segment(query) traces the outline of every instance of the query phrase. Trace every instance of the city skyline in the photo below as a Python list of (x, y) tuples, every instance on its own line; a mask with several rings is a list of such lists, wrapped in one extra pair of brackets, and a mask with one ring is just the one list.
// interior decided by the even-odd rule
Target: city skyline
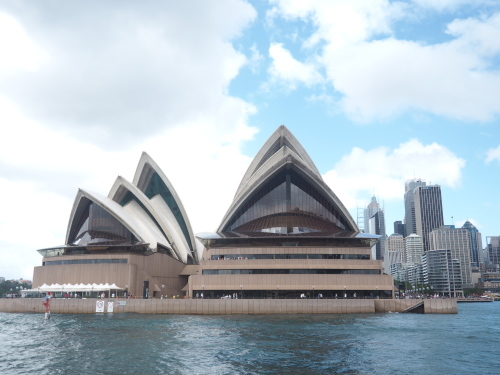
[(7, 2), (0, 4), (0, 46), (4, 54), (0, 62), (0, 193), (4, 198), (0, 215), (0, 277), (32, 279), (33, 267), (42, 263), (37, 249), (63, 244), (73, 201), (80, 187), (104, 196), (118, 174), (131, 181), (138, 158), (144, 150), (162, 167), (180, 196), (195, 233), (215, 231), (229, 206), (243, 174), (264, 142), (280, 124), (286, 125), (308, 152), (326, 183), (356, 219), (357, 208), (365, 208), (374, 194), (385, 214), (386, 229), (404, 218), (405, 181), (416, 177), (441, 187), (444, 222), (460, 228), (467, 220), (477, 227), (483, 238), (500, 235), (497, 219), (500, 203), (496, 188), (500, 167), (500, 92), (499, 53), (500, 5), (486, 1), (350, 1), (310, 2), (229, 0), (217, 2), (122, 4), (119, 9), (102, 2), (51, 4)]

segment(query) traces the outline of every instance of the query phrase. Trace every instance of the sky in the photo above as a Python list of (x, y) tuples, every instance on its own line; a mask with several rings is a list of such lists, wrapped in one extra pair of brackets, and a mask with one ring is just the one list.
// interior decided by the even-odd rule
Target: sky
[(237, 186), (254, 156), (279, 125), (285, 124), (308, 152), (324, 179), (356, 219), (358, 208), (364, 208), (374, 194), (385, 209), (387, 234), (391, 235), (394, 221), (404, 219), (404, 181), (416, 177), (441, 186), (445, 223), (460, 226), (468, 219), (478, 227), (483, 237), (500, 235), (498, 221), (500, 203), (500, 2), (494, 0), (295, 0), (245, 1), (241, 0), (137, 1), (42, 1), (2, 0), (0, 10), (0, 277), (30, 279), (43, 257), (35, 250), (64, 244), (69, 216), (78, 188), (106, 195), (119, 174), (131, 182), (142, 151), (146, 151), (165, 172), (184, 204), (195, 233), (215, 231), (234, 196)]

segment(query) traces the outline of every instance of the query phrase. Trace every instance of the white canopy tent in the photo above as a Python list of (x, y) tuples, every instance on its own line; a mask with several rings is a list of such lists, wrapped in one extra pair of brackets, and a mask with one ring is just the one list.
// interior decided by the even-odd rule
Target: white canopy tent
[(89, 284), (60, 284), (56, 283), (50, 285), (44, 284), (41, 286), (27, 290), (23, 290), (23, 292), (34, 292), (45, 293), (50, 292), (54, 293), (59, 292), (63, 293), (66, 292), (70, 293), (75, 292), (96, 292), (103, 291), (120, 290), (124, 290), (124, 288), (120, 288), (114, 283), (110, 285), (109, 283), (103, 284), (95, 284), (97, 283)]

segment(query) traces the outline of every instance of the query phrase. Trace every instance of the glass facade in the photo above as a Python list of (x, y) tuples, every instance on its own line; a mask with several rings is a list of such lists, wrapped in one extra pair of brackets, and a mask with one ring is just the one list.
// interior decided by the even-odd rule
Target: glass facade
[(185, 221), (181, 211), (177, 203), (172, 194), (168, 188), (156, 171), (152, 176), (144, 192), (146, 196), (150, 199), (159, 194), (160, 194), (163, 199), (169, 207), (181, 229), (191, 251), (193, 251), (194, 248), (190, 238), (188, 229)]
[(377, 298), (384, 299), (388, 299), (392, 297), (392, 290), (362, 290), (356, 289), (352, 290), (348, 289), (330, 290), (312, 289), (286, 290), (279, 289), (271, 290), (247, 290), (243, 289), (215, 290), (201, 289), (203, 290), (193, 290), (193, 295), (203, 293), (205, 299), (224, 299), (228, 298), (245, 299), (300, 299), (298, 298), (315, 299), (319, 298), (326, 299), (373, 299)]
[(251, 274), (329, 274), (358, 275), (380, 275), (380, 270), (362, 269), (290, 269), (206, 269), (202, 271), (202, 275), (228, 275)]
[(234, 231), (243, 233), (254, 232), (288, 235), (321, 232), (328, 232), (353, 231), (331, 201), (319, 190), (310, 183), (307, 178), (292, 168), (284, 168), (280, 171), (246, 201), (230, 220), (222, 232)]
[(122, 263), (127, 263), (128, 261), (127, 259), (123, 258), (121, 259), (85, 259), (67, 260), (51, 261), (47, 261), (42, 264), (45, 266), (57, 265), (80, 264), (108, 264), (113, 263), (111, 264)]
[(267, 253), (265, 254), (254, 254), (236, 255), (232, 254), (220, 255), (212, 255), (210, 260), (226, 260), (259, 259), (354, 259), (369, 260), (371, 255), (363, 254), (271, 254)]
[(69, 238), (68, 244), (80, 246), (97, 245), (136, 244), (140, 243), (136, 237), (120, 222), (106, 210), (94, 202), (88, 201), (89, 202), (76, 222), (73, 232), (73, 236)]

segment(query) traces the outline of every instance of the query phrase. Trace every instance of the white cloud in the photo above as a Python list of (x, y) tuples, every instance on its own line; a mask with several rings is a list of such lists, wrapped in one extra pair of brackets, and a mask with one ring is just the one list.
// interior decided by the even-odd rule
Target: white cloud
[(416, 139), (400, 144), (398, 148), (391, 150), (385, 147), (380, 147), (369, 150), (354, 147), (350, 154), (344, 156), (339, 162), (335, 164), (334, 168), (322, 176), (348, 209), (355, 208), (358, 200), (367, 198), (375, 191), (378, 200), (401, 200), (404, 194), (404, 182), (416, 175), (425, 179), (426, 181), (454, 188), (460, 184), (462, 171), (465, 165), (465, 161), (443, 146), (435, 143), (424, 145)]
[(485, 63), (473, 54), (463, 53), (449, 44), (434, 46), (423, 46), (413, 42), (389, 39), (367, 43), (361, 43), (339, 52), (325, 51), (324, 58), (327, 75), (334, 87), (344, 95), (342, 102), (343, 109), (352, 117), (360, 121), (369, 121), (375, 118), (384, 118), (397, 115), (406, 110), (420, 110), (459, 119), (485, 121), (491, 120), (500, 113), (500, 102), (496, 88), (500, 83), (499, 73), (479, 69)]
[(489, 149), (487, 152), (487, 155), (485, 161), (487, 163), (489, 163), (493, 161), (497, 161), (500, 162), (500, 144), (498, 147)]
[(0, 60), (0, 79), (10, 73), (17, 70), (26, 71), (36, 71), (42, 64), (48, 60), (47, 53), (37, 46), (30, 38), (22, 26), (16, 19), (8, 14), (0, 13), (0, 51), (2, 51), (2, 57)]
[(253, 73), (257, 73), (261, 65), (264, 60), (264, 58), (260, 53), (258, 49), (256, 44), (253, 44), (250, 48), (251, 55), (247, 62), (250, 68)]
[[(107, 147), (119, 148), (129, 146), (140, 138), (144, 139), (158, 131), (185, 122), (212, 115), (213, 108), (233, 106), (235, 111), (249, 111), (248, 103), (231, 98), (228, 94), (229, 85), (246, 61), (246, 57), (235, 49), (231, 43), (256, 18), (256, 12), (247, 2), (236, 0), (225, 0), (212, 3), (201, 1), (186, 3), (154, 1), (148, 3), (124, 2), (118, 7), (100, 2), (64, 3), (54, 7), (35, 2), (15, 5), (3, 3), (0, 7), (23, 30), (19, 32), (31, 47), (21, 49), (31, 51), (39, 48), (51, 58), (30, 74), (20, 69), (0, 79), (0, 92), (14, 101), (32, 118), (54, 127), (70, 129), (81, 137)], [(16, 43), (4, 44), (6, 48), (1, 55), (9, 56), (18, 53), (19, 49)], [(28, 53), (22, 53), (16, 61), (25, 57)]]
[(312, 47), (325, 40), (331, 48), (338, 49), (357, 42), (365, 40), (376, 35), (391, 34), (391, 22), (402, 16), (403, 5), (399, 2), (393, 3), (387, 0), (332, 0), (304, 1), (274, 0), (275, 7), (272, 14), (275, 18), (279, 15), (287, 19), (296, 19), (309, 20), (316, 26), (316, 30), (305, 43), (305, 47)]
[(421, 7), (440, 11), (451, 10), (455, 10), (461, 7), (466, 6), (478, 6), (484, 4), (491, 3), (491, 0), (412, 0), (415, 4)]
[[(344, 0), (307, 2), (276, 0), (273, 16), (312, 22), (315, 28), (304, 47), (318, 46), (320, 53), (309, 64), (325, 71), (326, 79), (342, 97), (338, 105), (353, 119), (364, 122), (396, 116), (408, 110), (421, 111), (466, 121), (491, 121), (500, 115), (500, 98), (497, 88), (500, 84), (500, 74), (495, 64), (496, 58), (500, 52), (500, 14), (451, 21), (444, 31), (453, 38), (449, 41), (431, 45), (418, 41), (397, 39), (393, 34), (394, 25), (396, 21), (413, 16), (414, 9), (407, 4), (382, 0), (376, 1), (348, 1)], [(288, 73), (285, 69), (282, 78), (279, 71), (282, 65), (273, 66), (273, 77), (280, 77), (285, 81)], [(300, 64), (289, 54), (288, 59)]]
[(302, 63), (294, 59), (289, 51), (283, 47), (282, 43), (272, 43), (269, 49), (269, 54), (272, 60), (272, 63), (268, 71), (271, 78), (271, 81), (283, 83), (290, 89), (294, 89), (298, 83), (302, 83), (308, 86), (321, 82), (322, 78), (320, 74), (316, 71), (315, 67), (311, 64)]

